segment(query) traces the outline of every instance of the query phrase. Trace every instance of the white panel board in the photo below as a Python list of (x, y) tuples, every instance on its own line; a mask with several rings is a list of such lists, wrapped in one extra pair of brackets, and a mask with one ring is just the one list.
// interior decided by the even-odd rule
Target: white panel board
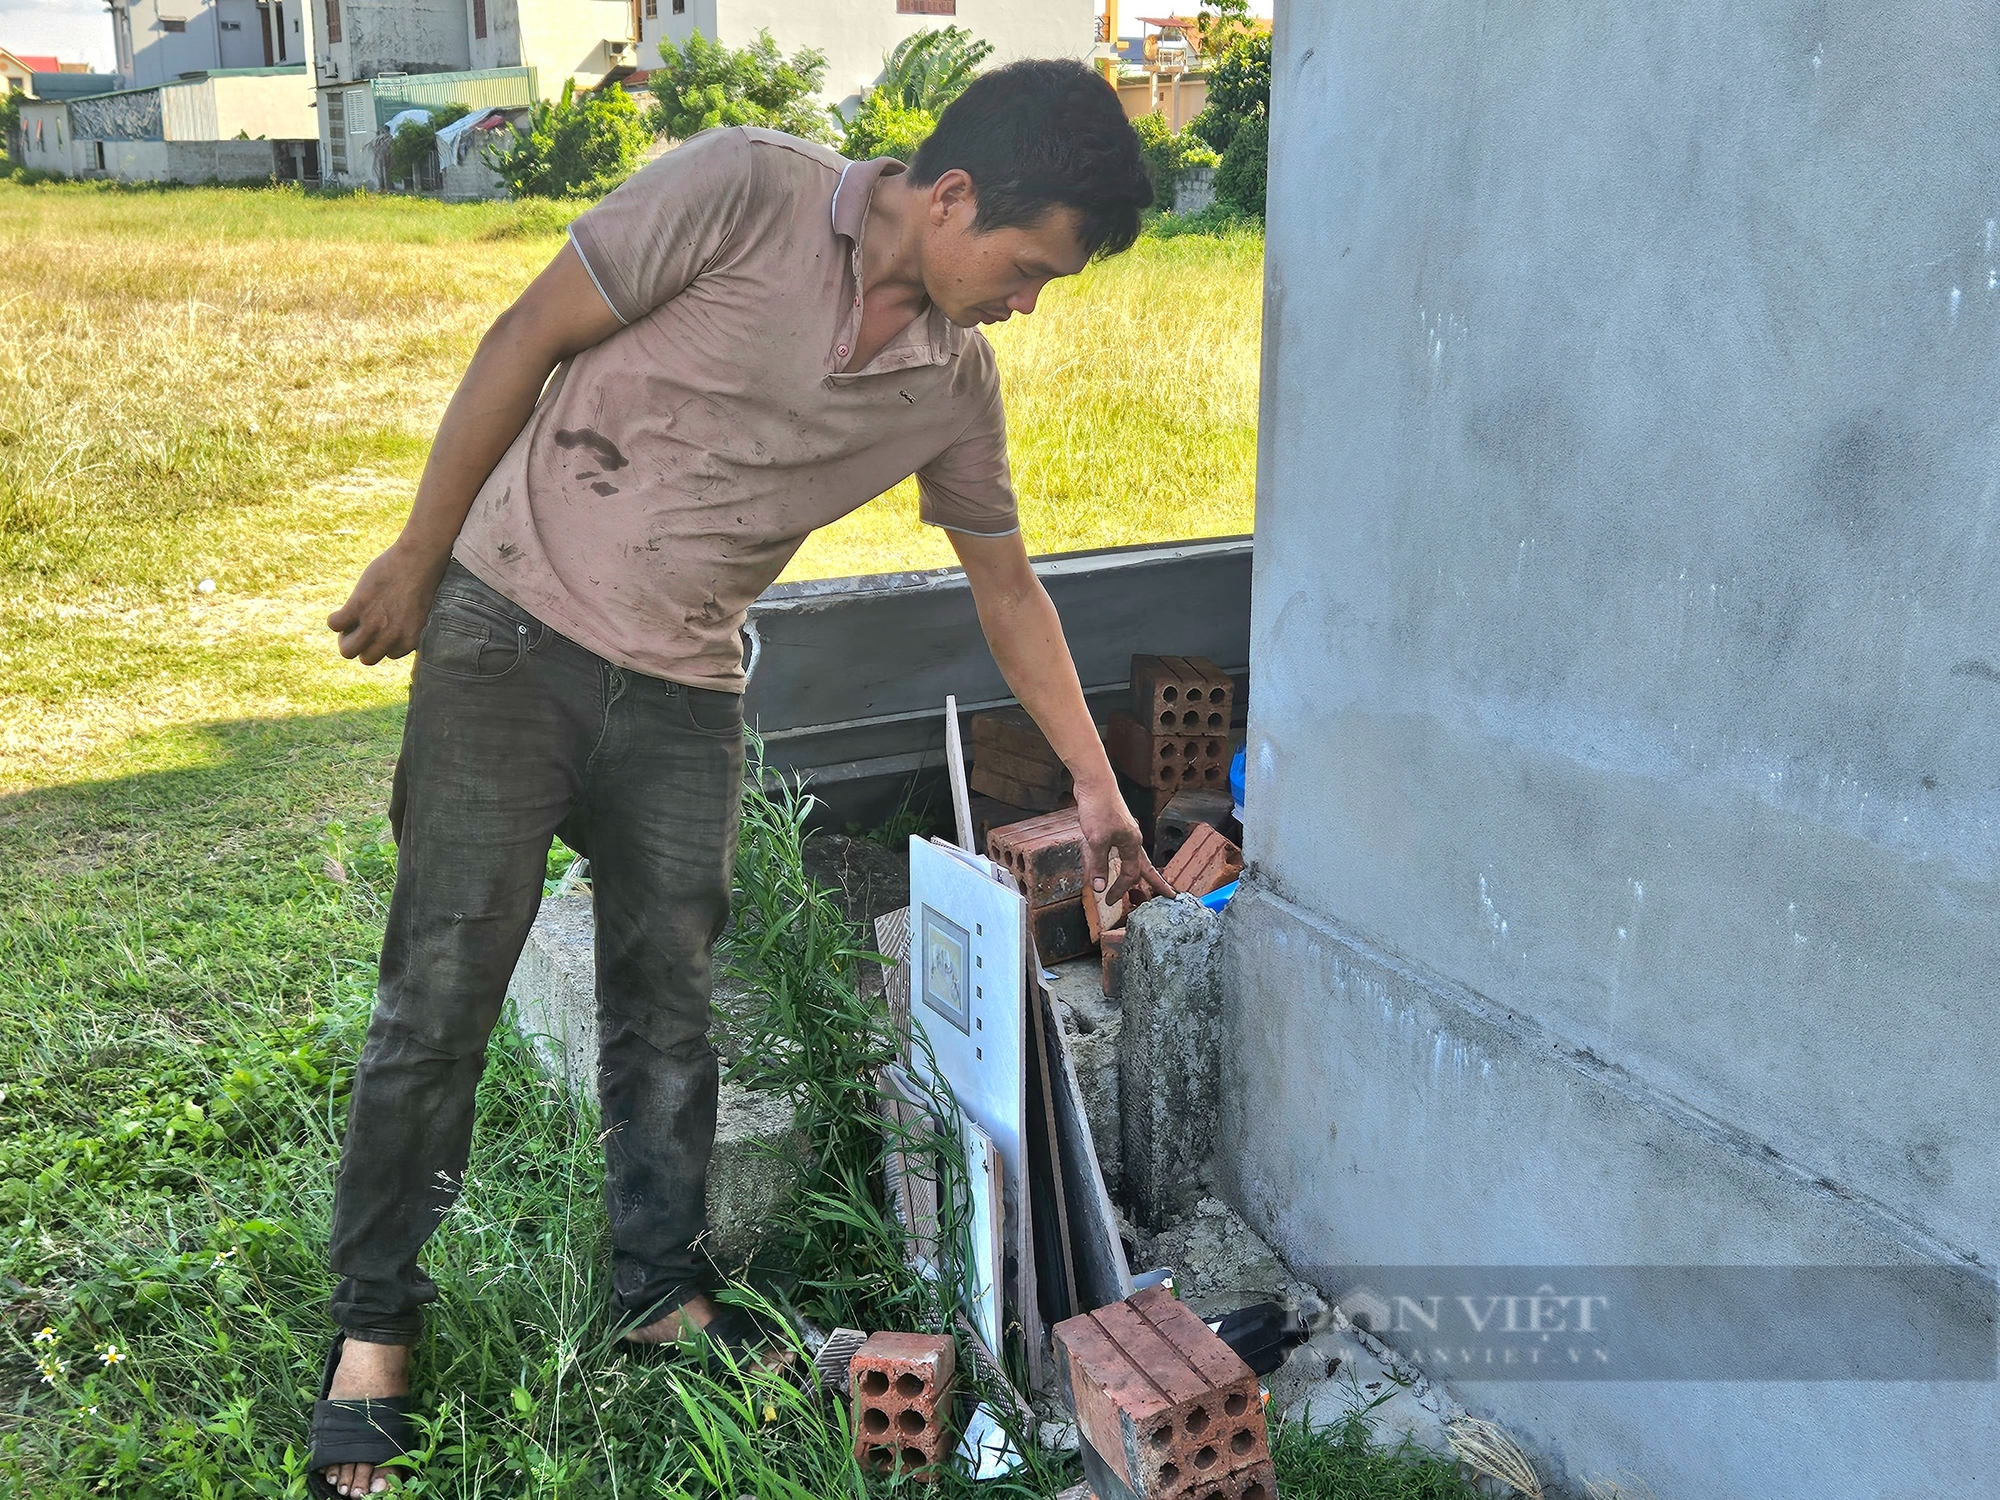
[(1004, 1165), (1006, 1196), (1011, 1209), (1015, 1188), (1022, 1183), (1025, 1102), (1024, 905), (1018, 893), (997, 883), (983, 868), (987, 861), (913, 837), (911, 841), (911, 1015), (913, 1032), (920, 1027), (930, 1049), (913, 1048), (911, 1071), (921, 1077), (938, 1076), (949, 1085), (962, 1109), (991, 1137)]
[(964, 1147), (971, 1204), (971, 1263), (966, 1269), (966, 1303), (974, 1323), (989, 1348), (1000, 1348), (1004, 1322), (1002, 1310), (1002, 1164), (991, 1137), (968, 1119), (964, 1123)]

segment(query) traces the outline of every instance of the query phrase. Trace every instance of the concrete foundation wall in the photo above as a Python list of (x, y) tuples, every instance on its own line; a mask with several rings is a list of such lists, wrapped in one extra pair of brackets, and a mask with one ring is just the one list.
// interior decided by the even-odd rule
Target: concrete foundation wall
[[(1294, 1264), (1865, 1262), (2000, 1255), (2000, 1007), (2000, 569), (2000, 353), (2000, 49), (1984, 12), (1928, 6), (1803, 3), (1519, 9), (1297, 0), (1277, 33), (1246, 851), (1255, 876), (1232, 910), (1224, 1174)], [(2000, 1423), (1992, 1388), (1483, 1386), (1460, 1396), (1513, 1422), (1577, 1474), (1632, 1469), (1660, 1495), (1945, 1494), (1992, 1487)]]

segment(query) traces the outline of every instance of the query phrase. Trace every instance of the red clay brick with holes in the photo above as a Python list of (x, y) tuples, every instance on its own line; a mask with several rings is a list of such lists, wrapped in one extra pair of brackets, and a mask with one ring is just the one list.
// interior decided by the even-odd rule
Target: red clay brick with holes
[(1129, 714), (1114, 713), (1106, 723), (1106, 751), (1115, 768), (1130, 781), (1159, 793), (1202, 788), (1215, 789), (1227, 787), (1226, 764), (1231, 754), (1231, 742), (1226, 733), (1215, 735), (1156, 735)]
[[(1055, 1330), (1063, 1381), (1082, 1436), (1143, 1500), (1198, 1500), (1220, 1490), (1234, 1500), (1273, 1500), (1274, 1489), (1258, 1467), (1269, 1462), (1268, 1439), (1256, 1376), (1225, 1343), (1164, 1288), (1151, 1288), (1129, 1299), (1066, 1321)], [(1228, 1490), (1239, 1474), (1244, 1478), (1239, 1490)]]
[(876, 1333), (854, 1354), (849, 1366), (857, 1462), (867, 1474), (888, 1475), (898, 1471), (934, 1483), (953, 1446), (949, 1429), (955, 1373), (955, 1352), (952, 1340), (940, 1336), (899, 1333)]
[(1009, 870), (1020, 882), (1032, 909), (1078, 899), (1084, 891), (1084, 837), (1077, 810), (1073, 807), (990, 830), (987, 839), (987, 857)]
[(1131, 714), (1154, 734), (1217, 734), (1226, 737), (1233, 717), (1234, 682), (1211, 661), (1203, 658), (1166, 657), (1134, 655), (1131, 667)]

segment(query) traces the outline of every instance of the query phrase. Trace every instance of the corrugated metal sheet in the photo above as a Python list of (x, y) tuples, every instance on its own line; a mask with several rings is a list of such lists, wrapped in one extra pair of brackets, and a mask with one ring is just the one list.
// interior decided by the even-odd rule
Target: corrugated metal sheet
[(213, 141), (220, 136), (214, 84), (208, 80), (161, 88), (165, 139), (176, 141)]
[(471, 109), (492, 108), (520, 109), (532, 106), (538, 99), (535, 68), (513, 68), (411, 75), (372, 80), (376, 119), (386, 120), (404, 108), (462, 104)]
[(78, 139), (108, 141), (156, 141), (164, 139), (161, 89), (154, 88), (116, 93), (70, 101), (69, 108), (73, 136)]

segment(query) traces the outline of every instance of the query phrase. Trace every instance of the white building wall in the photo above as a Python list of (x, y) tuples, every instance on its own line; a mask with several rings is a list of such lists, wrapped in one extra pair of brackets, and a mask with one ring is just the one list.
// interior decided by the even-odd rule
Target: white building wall
[(748, 44), (767, 28), (786, 56), (805, 46), (821, 48), (829, 58), (822, 97), (849, 112), (858, 106), (860, 95), (880, 78), (884, 54), (915, 31), (959, 25), (995, 47), (989, 66), (1029, 57), (1089, 58), (1095, 48), (1095, 6), (1092, 0), (958, 0), (955, 16), (900, 14), (895, 0), (842, 0), (839, 4), (801, 5), (795, 0), (687, 0), (684, 14), (672, 14), (672, 0), (657, 0), (658, 17), (643, 19), (640, 68), (657, 66), (661, 39), (683, 41), (696, 30), (731, 47)]
[(217, 41), (219, 56), (218, 66), (225, 69), (266, 67), (263, 26), (256, 0), (216, 0), (213, 9), (218, 30)]
[[(486, 37), (478, 37), (474, 5), (465, 5), (472, 69), (524, 66), (536, 68), (540, 92), (547, 97), (558, 97), (565, 77), (573, 77), (580, 88), (598, 86), (609, 73), (621, 44), (631, 41), (633, 9), (627, 0), (485, 0)], [(638, 65), (645, 68), (653, 58), (641, 55)]]
[(22, 165), (33, 170), (74, 176), (66, 104), (24, 100), (19, 107), (20, 128), (22, 137)]
[(339, 0), (340, 41), (330, 40), (324, 0), (303, 7), (314, 77), (322, 84), (353, 81), (393, 72), (422, 73), (471, 69), (469, 0)]
[[(213, 134), (207, 138), (231, 141), (241, 132), (253, 139), (311, 140), (318, 134), (310, 77), (305, 72), (291, 74), (209, 79), (201, 86), (209, 92)], [(177, 138), (170, 124), (168, 138)], [(168, 90), (168, 96), (180, 91)]]
[[(175, 79), (182, 73), (215, 69), (227, 66), (262, 66), (261, 40), (253, 63), (226, 63), (216, 7), (201, 0), (112, 0), (115, 38), (130, 47), (130, 58), (120, 55), (119, 66), (126, 88), (154, 87)], [(184, 21), (184, 31), (169, 31), (163, 22)], [(241, 19), (233, 14), (226, 19)]]

